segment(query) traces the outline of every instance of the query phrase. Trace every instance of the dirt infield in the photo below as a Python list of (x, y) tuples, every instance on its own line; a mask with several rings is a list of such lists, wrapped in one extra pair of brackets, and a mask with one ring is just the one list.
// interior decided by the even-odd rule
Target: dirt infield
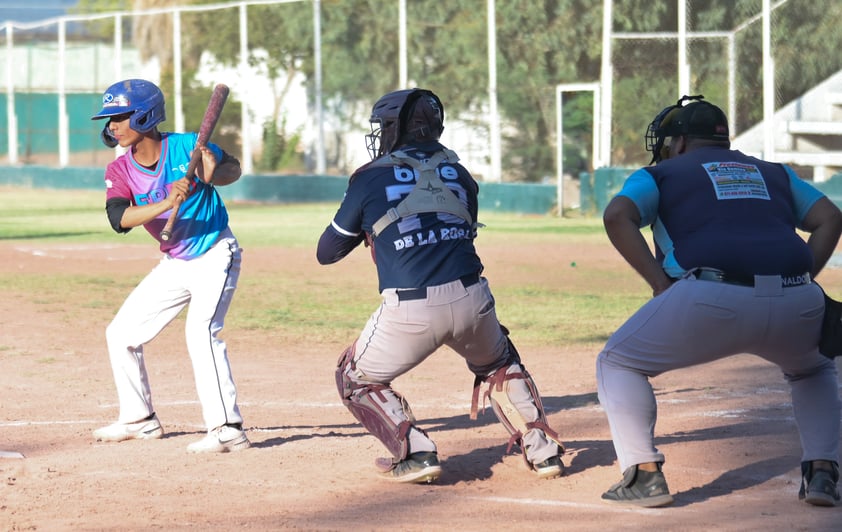
[[(118, 268), (138, 277), (150, 269), (158, 256), (152, 246), (43, 246), (0, 241), (0, 273), (78, 274), (84, 289), (75, 288), (70, 301), (61, 291), (34, 293), (22, 274), (0, 297), (0, 450), (22, 452), (26, 458), (0, 458), (0, 530), (181, 530), (461, 530), (839, 530), (842, 509), (812, 507), (797, 501), (800, 449), (787, 387), (776, 368), (746, 355), (652, 379), (659, 401), (658, 446), (667, 456), (665, 472), (676, 501), (673, 506), (654, 510), (617, 507), (601, 502), (600, 493), (620, 478), (607, 426), (596, 397), (594, 360), (601, 345), (546, 345), (520, 349), (541, 390), (551, 425), (559, 431), (567, 448), (565, 477), (541, 482), (526, 470), (520, 455), (505, 455), (507, 435), (488, 409), (476, 422), (468, 419), (472, 375), (445, 349), (394, 385), (405, 394), (421, 424), (438, 442), (444, 473), (434, 485), (395, 485), (378, 478), (373, 463), (384, 452), (378, 442), (362, 430), (338, 401), (333, 381), (333, 366), (344, 344), (317, 340), (294, 342), (254, 329), (225, 329), (234, 373), (253, 448), (236, 454), (201, 456), (186, 454), (185, 447), (204, 433), (181, 326), (171, 326), (148, 346), (147, 361), (156, 409), (167, 433), (162, 440), (105, 444), (92, 441), (91, 430), (116, 418), (116, 397), (104, 345), (104, 329), (118, 304), (102, 294), (129, 293), (133, 279), (98, 285), (98, 276)], [(316, 267), (312, 250), (288, 251), (255, 248), (245, 258), (243, 275), (265, 268), (293, 271)], [(580, 266), (622, 271), (628, 268), (613, 251), (560, 243), (558, 253), (574, 255)], [(823, 275), (826, 286), (842, 286), (842, 272), (833, 269)], [(531, 260), (536, 269), (551, 268), (549, 254), (537, 252)], [(498, 268), (491, 285), (506, 283), (507, 268)], [(505, 261), (503, 250), (488, 250), (494, 261)], [(236, 301), (231, 313), (247, 308), (248, 301)]]

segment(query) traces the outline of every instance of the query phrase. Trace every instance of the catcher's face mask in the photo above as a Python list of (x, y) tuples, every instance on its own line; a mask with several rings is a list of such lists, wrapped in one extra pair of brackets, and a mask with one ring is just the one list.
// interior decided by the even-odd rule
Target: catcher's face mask
[(667, 127), (677, 115), (686, 102), (703, 100), (704, 96), (702, 95), (689, 96), (685, 95), (680, 98), (676, 104), (665, 108), (659, 113), (649, 125), (645, 137), (645, 146), (647, 151), (652, 153), (653, 157), (649, 164), (657, 163), (669, 157), (669, 145), (666, 141), (667, 134), (666, 133)]

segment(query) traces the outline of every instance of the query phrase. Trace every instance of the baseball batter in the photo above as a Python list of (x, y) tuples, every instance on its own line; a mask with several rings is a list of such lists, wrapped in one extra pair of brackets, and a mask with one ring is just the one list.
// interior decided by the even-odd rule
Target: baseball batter
[(429, 90), (413, 89), (386, 93), (373, 107), (368, 147), (373, 160), (353, 173), (343, 200), (331, 224), (324, 231), (318, 243), (317, 258), (322, 265), (340, 261), (362, 242), (368, 242), (377, 268), (382, 304), (371, 316), (358, 339), (341, 355), (336, 372), (337, 387), (345, 405), (363, 426), (383, 443), (393, 457), (378, 461), (384, 476), (393, 481), (421, 483), (434, 481), (442, 472), (435, 443), (416, 423), (406, 400), (390, 386), (395, 379), (417, 366), (444, 344), (462, 356), (475, 377), (474, 414), (482, 381), (490, 384), (484, 395), (511, 436), (509, 448), (517, 442), (523, 450), (526, 463), (539, 477), (550, 478), (562, 475), (561, 448), (555, 433), (549, 428), (536, 385), (524, 366), (506, 331), (497, 320), (493, 298), (475, 247), (478, 185), (455, 154), (438, 142), (443, 129), (444, 109), (438, 97)]
[[(185, 176), (198, 136), (194, 133), (182, 134), (159, 132), (157, 125), (165, 120), (165, 97), (156, 85), (146, 80), (128, 79), (114, 84), (104, 92), (101, 109), (92, 119), (108, 119), (100, 135), (106, 146), (126, 148), (126, 152), (108, 165), (105, 174), (107, 216), (114, 230), (122, 234), (141, 224), (159, 243), (163, 258), (130, 294), (106, 330), (106, 340), (118, 395), (120, 412), (117, 422), (94, 431), (95, 440), (112, 441), (160, 438), (164, 432), (154, 410), (144, 358), (144, 344), (150, 341), (187, 306), (186, 339), (207, 434), (204, 438), (187, 446), (190, 452), (226, 452), (248, 448), (250, 443), (242, 427), (243, 420), (237, 405), (237, 396), (224, 341), (218, 337), (237, 285), (241, 260), (238, 242), (228, 225), (228, 213), (214, 186), (231, 184), (241, 177), (240, 162), (213, 143), (202, 147), (202, 161), (195, 176)], [(176, 201), (182, 202), (171, 238), (164, 242), (159, 236)]]
[[(811, 184), (799, 179), (790, 167), (753, 158), (730, 148), (728, 121), (723, 111), (700, 97), (685, 97), (661, 112), (649, 126), (646, 143), (656, 165), (634, 171), (604, 211), (604, 224), (610, 240), (625, 259), (652, 287), (654, 296), (612, 335), (597, 359), (598, 395), (607, 415), (623, 479), (602, 495), (604, 500), (650, 507), (673, 502), (661, 467), (666, 458), (653, 445), (657, 403), (648, 379), (668, 371), (708, 362), (741, 353), (754, 354), (779, 366), (791, 388), (793, 410), (802, 442), (802, 481), (799, 497), (812, 505), (833, 506), (841, 499), (837, 489), (840, 416), (837, 369), (834, 361), (822, 356), (817, 349), (824, 307), (822, 289), (813, 281), (829, 259), (842, 232), (842, 212)], [(639, 229), (651, 225), (655, 243), (654, 255)], [(806, 243), (796, 232), (797, 228), (810, 234)]]

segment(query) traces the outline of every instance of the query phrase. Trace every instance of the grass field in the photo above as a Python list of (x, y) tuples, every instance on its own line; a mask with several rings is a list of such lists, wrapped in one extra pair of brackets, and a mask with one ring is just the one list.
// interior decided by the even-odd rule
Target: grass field
[[(555, 271), (548, 271), (544, 265), (531, 265), (521, 251), (526, 248), (544, 248), (549, 253), (558, 253), (562, 245), (566, 250), (608, 246), (600, 219), (561, 219), (551, 216), (481, 213), (482, 228), (477, 243), (499, 304), (498, 311), (502, 321), (526, 343), (602, 342), (616, 325), (647, 297), (645, 286), (628, 271), (619, 273), (614, 261), (601, 269), (599, 262), (579, 263), (575, 252), (560, 254)], [(227, 327), (232, 328), (259, 329), (281, 333), (285, 336), (330, 339), (352, 337), (378, 301), (373, 264), (344, 264), (322, 267), (315, 262), (315, 248), (319, 235), (330, 221), (337, 205), (319, 204), (293, 205), (233, 204), (229, 206), (230, 221), (244, 249), (282, 249), (287, 253), (312, 257), (312, 268), (288, 268), (281, 263), (276, 270), (264, 269), (257, 275), (244, 272)], [(151, 238), (141, 227), (121, 236), (111, 230), (104, 209), (104, 195), (96, 191), (40, 190), (8, 188), (0, 189), (8, 208), (0, 212), (0, 241), (72, 245), (93, 244), (155, 246)], [(139, 279), (117, 270), (107, 277), (56, 276), (22, 272), (1, 280), (7, 287), (39, 293), (43, 299), (72, 300), (74, 291), (95, 290), (103, 296), (88, 305), (107, 305), (109, 301), (119, 301)], [(522, 282), (495, 284), (493, 278), (497, 267), (518, 269)], [(339, 273), (346, 280), (341, 286), (324, 282), (324, 272)], [(617, 285), (610, 291), (592, 289), (607, 283)], [(369, 251), (360, 249), (351, 255), (367, 256)]]

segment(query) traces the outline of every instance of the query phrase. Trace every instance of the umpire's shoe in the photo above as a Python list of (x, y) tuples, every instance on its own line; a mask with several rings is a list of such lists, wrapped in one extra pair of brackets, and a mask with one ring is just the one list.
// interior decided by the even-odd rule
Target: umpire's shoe
[(839, 475), (838, 463), (831, 461), (817, 461), (801, 462), (802, 478), (799, 494), (799, 499), (816, 506), (835, 506), (840, 500), (840, 495), (837, 486)]
[(383, 477), (393, 481), (405, 483), (431, 483), (437, 479), (441, 473), (441, 469), (436, 452), (417, 452), (411, 454), (405, 459), (397, 463), (390, 469), (382, 473)]
[(657, 463), (657, 471), (652, 472), (640, 470), (638, 465), (633, 466), (626, 469), (622, 480), (613, 486), (609, 490), (602, 494), (602, 499), (610, 502), (631, 504), (643, 507), (658, 507), (668, 505), (673, 502), (673, 498), (670, 494), (665, 478), (661, 470), (661, 464)]

